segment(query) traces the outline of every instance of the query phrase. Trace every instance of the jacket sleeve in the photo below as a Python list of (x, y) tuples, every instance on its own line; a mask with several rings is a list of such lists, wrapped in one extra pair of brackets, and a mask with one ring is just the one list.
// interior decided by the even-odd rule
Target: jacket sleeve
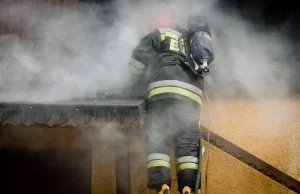
[(211, 40), (211, 34), (208, 22), (207, 21), (205, 16), (199, 15), (191, 15), (188, 20), (188, 28), (190, 33), (189, 40), (190, 45), (190, 49), (192, 56), (196, 63), (201, 64), (202, 64), (204, 60), (207, 60), (207, 64), (210, 64), (214, 59), (214, 52)]
[(140, 40), (138, 44), (133, 50), (131, 54), (131, 57), (128, 64), (131, 76), (133, 82), (137, 82), (141, 77), (144, 73), (147, 67), (152, 65), (156, 57), (158, 52), (160, 49), (160, 34), (158, 30), (156, 30), (147, 35)]

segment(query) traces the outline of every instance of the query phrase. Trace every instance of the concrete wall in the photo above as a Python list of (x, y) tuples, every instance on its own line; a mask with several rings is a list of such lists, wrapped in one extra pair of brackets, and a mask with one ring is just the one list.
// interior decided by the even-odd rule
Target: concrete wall
[[(247, 99), (221, 100), (214, 100), (211, 104), (211, 130), (258, 157), (262, 159), (286, 173), (299, 180), (300, 180), (300, 99), (296, 98), (292, 98), (288, 99), (276, 99), (254, 100)], [(203, 116), (203, 125), (209, 127), (207, 114)], [(206, 103), (205, 109), (205, 113), (207, 113), (208, 107)]]
[[(207, 119), (207, 104), (206, 104), (202, 121), (202, 125), (212, 128), (213, 131), (253, 154), (269, 163), (299, 180), (300, 178), (300, 99), (286, 99), (276, 100), (270, 99), (257, 101), (244, 99), (239, 99), (231, 100), (211, 100), (211, 114), (212, 122), (210, 127)], [(101, 138), (101, 129), (49, 128), (25, 127), (2, 127), (0, 130), (0, 146), (8, 147), (12, 148), (17, 147), (28, 147), (35, 150), (47, 147), (54, 148), (87, 148), (93, 150), (92, 171), (92, 194), (116, 193), (113, 141)], [(208, 170), (208, 194), (242, 194), (286, 194), (293, 193), (281, 185), (253, 169), (217, 148), (211, 145), (210, 164)], [(146, 172), (144, 147), (143, 144), (145, 135), (143, 130), (135, 129), (130, 133), (131, 149), (131, 182), (132, 194), (152, 193), (146, 187)], [(174, 161), (173, 166), (172, 180), (173, 184), (172, 190), (174, 194), (177, 188)], [(205, 176), (202, 176), (202, 184), (203, 188), (201, 193), (204, 193)], [(203, 165), (204, 171), (207, 160), (207, 153), (204, 158)]]

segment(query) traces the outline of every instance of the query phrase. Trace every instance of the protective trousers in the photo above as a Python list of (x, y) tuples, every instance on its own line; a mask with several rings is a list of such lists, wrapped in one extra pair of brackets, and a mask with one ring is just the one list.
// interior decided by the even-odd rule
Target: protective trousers
[(171, 144), (173, 143), (175, 153), (177, 177), (178, 179), (178, 191), (181, 192), (184, 186), (189, 186), (193, 188), (195, 187), (198, 169), (198, 163), (199, 149), (202, 145), (199, 141), (200, 135), (198, 124), (200, 116), (200, 105), (197, 103), (170, 98), (172, 99), (161, 99), (147, 104), (146, 129), (147, 168), (148, 183), (147, 184), (149, 189), (160, 191), (162, 185), (165, 184), (171, 186), (170, 163), (170, 152)]

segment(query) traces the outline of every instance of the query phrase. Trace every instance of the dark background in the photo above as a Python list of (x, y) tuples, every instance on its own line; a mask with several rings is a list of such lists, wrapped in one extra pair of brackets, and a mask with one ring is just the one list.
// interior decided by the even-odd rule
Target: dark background
[(32, 194), (91, 194), (91, 177), (92, 153), (90, 150), (68, 149), (45, 149), (34, 151), (27, 149), (12, 149), (0, 148), (0, 179), (1, 193), (18, 194), (23, 194), (27, 193)]
[(299, 42), (299, 36), (296, 35), (300, 32), (299, 29), (300, 24), (299, 21), (299, 8), (296, 4), (296, 1), (278, 1), (264, 0), (266, 1), (260, 0), (227, 0), (219, 1), (220, 9), (226, 9), (230, 8), (236, 10), (239, 14), (250, 22), (255, 26), (263, 25), (264, 27), (269, 28), (280, 30), (281, 26), (288, 21), (292, 22), (289, 29), (285, 29), (289, 36), (289, 37), (298, 42)]
[[(300, 24), (299, 19), (300, 19), (299, 10), (300, 8), (296, 5), (297, 1), (283, 1), (261, 0), (220, 0), (218, 3), (219, 7), (224, 10), (234, 10), (238, 12), (242, 16), (254, 25), (264, 25), (265, 27), (279, 29), (281, 25), (291, 19), (292, 24), (290, 29), (288, 29), (290, 37), (299, 40), (300, 38), (295, 35), (300, 32), (299, 27)], [(113, 0), (78, 0), (79, 2), (83, 2), (104, 4), (108, 4), (115, 1)], [(137, 0), (131, 0), (133, 2)]]

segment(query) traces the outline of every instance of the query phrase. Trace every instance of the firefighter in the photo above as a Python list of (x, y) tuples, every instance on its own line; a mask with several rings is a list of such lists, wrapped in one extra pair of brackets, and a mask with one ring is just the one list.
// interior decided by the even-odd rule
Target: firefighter
[(208, 23), (205, 17), (200, 15), (190, 15), (187, 22), (188, 30), (175, 23), (175, 16), (167, 12), (158, 15), (152, 23), (156, 25), (156, 29), (142, 38), (137, 46), (133, 49), (129, 65), (132, 74), (133, 88), (137, 91), (147, 94), (146, 117), (145, 123), (146, 135), (147, 169), (147, 185), (149, 189), (156, 190), (158, 194), (165, 194), (170, 193), (171, 182), (170, 161), (170, 148), (172, 143), (174, 147), (178, 184), (178, 191), (183, 194), (195, 193), (194, 190), (198, 173), (199, 155), (201, 152), (200, 130), (198, 125), (199, 121), (202, 102), (202, 93), (204, 88), (203, 77), (207, 69), (204, 65), (209, 65), (214, 59), (214, 54), (211, 41), (211, 34)]

